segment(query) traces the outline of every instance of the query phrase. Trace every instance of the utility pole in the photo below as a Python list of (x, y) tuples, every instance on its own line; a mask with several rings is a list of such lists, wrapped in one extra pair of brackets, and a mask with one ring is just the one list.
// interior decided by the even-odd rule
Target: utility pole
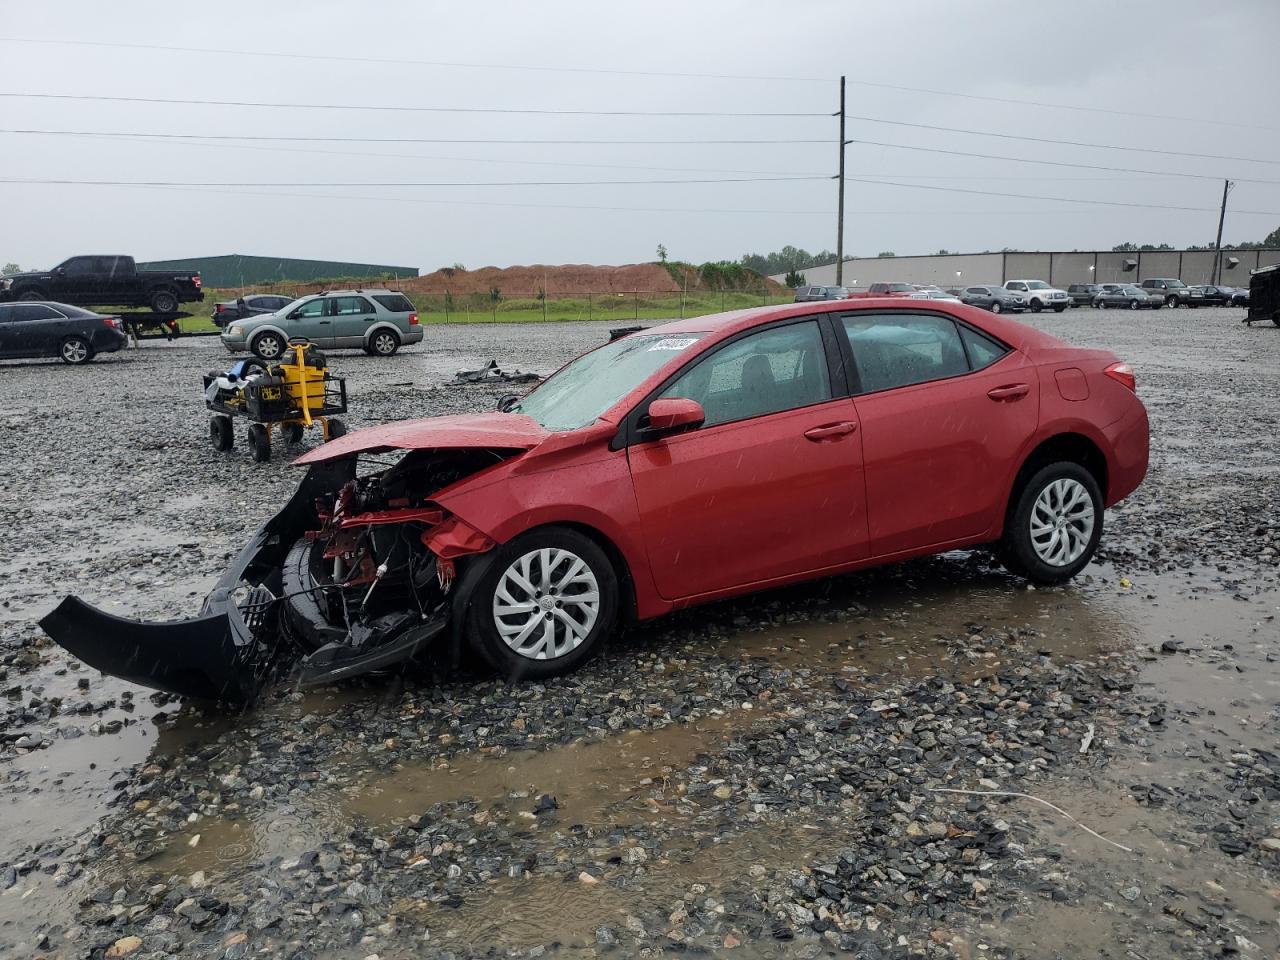
[(836, 286), (843, 286), (844, 214), (845, 180), (845, 129), (846, 115), (845, 85), (846, 77), (842, 75), (839, 82), (839, 136), (837, 235), (836, 249), (837, 259), (835, 281)]
[(1221, 245), (1228, 194), (1235, 184), (1229, 180), (1224, 180), (1224, 187), (1222, 197), (1219, 222), (1215, 244), (1215, 259), (1213, 275), (1213, 282), (1215, 286), (1220, 284), (1221, 270)]

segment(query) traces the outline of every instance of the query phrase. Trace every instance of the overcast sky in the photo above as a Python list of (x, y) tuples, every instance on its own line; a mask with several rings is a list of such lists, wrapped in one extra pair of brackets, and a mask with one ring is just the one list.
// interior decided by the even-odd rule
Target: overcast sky
[[(362, 183), (360, 187), (254, 186), (191, 188), (0, 183), (0, 261), (45, 268), (76, 253), (129, 253), (147, 259), (238, 253), (387, 263), (431, 269), (450, 264), (623, 263), (653, 259), (659, 242), (676, 258), (698, 262), (793, 246), (835, 249), (835, 183), (829, 179), (689, 184), (426, 187), (387, 183), (830, 176), (836, 171), (835, 122), (837, 103), (837, 76), (848, 74), (848, 114), (932, 126), (1274, 161), (1219, 160), (1046, 144), (850, 119), (848, 138), (972, 153), (1243, 179), (1231, 195), (1224, 241), (1257, 240), (1280, 225), (1280, 118), (1276, 107), (1280, 5), (1276, 0), (1004, 2), (938, 0), (742, 2), (377, 2), (65, 2), (4, 4), (0, 46), (0, 93), (379, 106), (666, 112), (779, 113), (778, 117), (604, 116), (275, 108), (0, 97), (0, 128), (261, 137), (664, 140), (778, 140), (760, 144), (510, 144), (170, 141), (0, 133), (1, 178), (251, 184)], [(846, 253), (1102, 248), (1127, 240), (1182, 245), (1213, 241), (1222, 181), (1038, 165), (855, 143), (848, 147), (848, 176), (908, 185), (848, 183)], [(929, 187), (1199, 208), (1183, 211), (1017, 199), (918, 188)], [(18, 38), (271, 52), (270, 56), (12, 42)], [(1200, 119), (1170, 120), (1005, 103), (1001, 98)], [(752, 79), (631, 75), (622, 71), (744, 75)], [(873, 84), (943, 91), (967, 97), (894, 90)], [(463, 67), (377, 61), (449, 61)]]

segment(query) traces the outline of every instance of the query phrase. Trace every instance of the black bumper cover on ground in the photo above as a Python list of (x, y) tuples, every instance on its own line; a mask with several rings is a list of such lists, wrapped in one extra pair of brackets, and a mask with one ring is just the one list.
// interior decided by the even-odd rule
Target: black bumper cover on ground
[(317, 522), (314, 506), (317, 497), (336, 490), (355, 474), (353, 459), (313, 465), (283, 509), (264, 524), (222, 575), (196, 618), (169, 622), (145, 622), (118, 617), (95, 608), (76, 597), (68, 597), (40, 621), (40, 626), (55, 641), (91, 667), (136, 683), (191, 698), (251, 702), (264, 682), (272, 676), (281, 641), (277, 631), (260, 623), (274, 614), (274, 605), (249, 606), (249, 623), (231, 595), (242, 583), (259, 584), (280, 595), (280, 568), (291, 545)]

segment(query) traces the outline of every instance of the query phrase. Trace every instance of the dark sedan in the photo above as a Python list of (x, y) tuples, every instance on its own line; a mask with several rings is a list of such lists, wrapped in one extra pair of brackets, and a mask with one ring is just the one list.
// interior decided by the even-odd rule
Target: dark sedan
[(211, 318), (213, 323), (220, 328), (233, 321), (275, 312), (285, 307), (295, 299), (288, 296), (264, 294), (253, 294), (232, 300), (216, 303)]
[(127, 337), (119, 317), (102, 315), (77, 307), (50, 301), (23, 301), (0, 304), (0, 358), (17, 358), (60, 357), (65, 363), (77, 365), (89, 362), (97, 353), (117, 351), (127, 344)]
[(1208, 284), (1194, 286), (1192, 290), (1200, 290), (1203, 296), (1205, 305), (1221, 306), (1233, 303), (1234, 288), (1226, 286)]
[(1158, 309), (1164, 306), (1164, 298), (1158, 294), (1154, 296), (1141, 288), (1131, 285), (1123, 285), (1107, 284), (1095, 295), (1094, 306), (1101, 308)]
[(1023, 294), (1008, 290), (1000, 285), (985, 284), (966, 287), (960, 294), (960, 299), (963, 303), (985, 309), (997, 314), (1003, 312), (1020, 312), (1026, 309), (1026, 300)]

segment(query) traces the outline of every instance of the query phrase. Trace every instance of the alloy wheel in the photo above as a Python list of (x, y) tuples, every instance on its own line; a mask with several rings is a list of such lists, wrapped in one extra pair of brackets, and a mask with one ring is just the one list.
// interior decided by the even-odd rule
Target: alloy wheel
[(492, 613), (499, 636), (513, 652), (528, 659), (547, 660), (559, 658), (578, 648), (590, 634), (600, 613), (601, 597), (597, 577), (588, 564), (571, 551), (553, 547), (544, 547), (524, 554), (512, 562), (500, 577), (494, 592)]
[(88, 359), (89, 353), (88, 346), (83, 340), (75, 339), (69, 339), (62, 344), (61, 351), (61, 357), (67, 362), (73, 364), (83, 363)]
[(374, 341), (374, 346), (375, 352), (381, 355), (389, 355), (394, 353), (397, 343), (396, 339), (389, 333), (382, 333), (375, 336)]
[(1093, 501), (1084, 485), (1072, 478), (1060, 478), (1046, 485), (1037, 498), (1030, 514), (1030, 530), (1032, 546), (1040, 559), (1050, 566), (1065, 567), (1077, 560), (1087, 549), (1093, 533), (1095, 518)]

